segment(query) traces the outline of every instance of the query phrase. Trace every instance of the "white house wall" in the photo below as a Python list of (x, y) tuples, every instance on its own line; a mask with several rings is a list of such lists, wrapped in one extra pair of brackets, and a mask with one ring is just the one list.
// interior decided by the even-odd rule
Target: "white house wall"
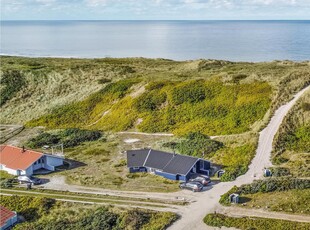
[(17, 175), (17, 170), (12, 169), (8, 168), (4, 165), (2, 165), (2, 170), (3, 170), (12, 175)]

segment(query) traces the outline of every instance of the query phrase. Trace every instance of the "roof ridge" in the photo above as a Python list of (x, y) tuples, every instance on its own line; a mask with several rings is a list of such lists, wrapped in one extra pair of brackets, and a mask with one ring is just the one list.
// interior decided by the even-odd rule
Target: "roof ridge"
[(143, 162), (143, 166), (145, 166), (145, 164), (149, 156), (151, 151), (153, 150), (150, 148), (146, 158), (145, 159), (144, 164)]

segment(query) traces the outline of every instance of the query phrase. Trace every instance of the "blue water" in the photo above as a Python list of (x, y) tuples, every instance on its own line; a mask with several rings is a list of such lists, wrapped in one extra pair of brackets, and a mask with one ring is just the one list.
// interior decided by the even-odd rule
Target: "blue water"
[(310, 21), (1, 21), (1, 54), (11, 55), (38, 56), (84, 57), (88, 58), (99, 57), (138, 57), (165, 58), (178, 60), (201, 59), (220, 59), (236, 61), (265, 61), (289, 59), (297, 61), (310, 60)]

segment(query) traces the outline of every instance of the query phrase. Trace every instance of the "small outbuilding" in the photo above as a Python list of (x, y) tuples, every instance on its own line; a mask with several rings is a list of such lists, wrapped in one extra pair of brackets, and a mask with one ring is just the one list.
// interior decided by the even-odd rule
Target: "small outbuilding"
[(127, 165), (130, 173), (139, 172), (148, 172), (156, 174), (172, 180), (180, 180), (185, 181), (189, 180), (192, 174), (198, 174), (209, 175), (210, 166), (211, 166), (210, 162), (202, 159), (190, 156), (183, 155), (172, 153), (165, 152), (151, 149), (142, 149), (138, 150), (131, 150), (127, 151)]
[(17, 222), (17, 213), (6, 208), (2, 206), (0, 206), (0, 230), (4, 230), (9, 229)]
[(234, 193), (230, 195), (229, 198), (230, 203), (239, 203), (239, 194)]
[(17, 147), (8, 145), (0, 145), (0, 170), (4, 170), (10, 174), (20, 176), (18, 175), (22, 175), (31, 176), (35, 170), (44, 169), (51, 171), (55, 171), (55, 167), (63, 165), (63, 157), (43, 153), (35, 151)]

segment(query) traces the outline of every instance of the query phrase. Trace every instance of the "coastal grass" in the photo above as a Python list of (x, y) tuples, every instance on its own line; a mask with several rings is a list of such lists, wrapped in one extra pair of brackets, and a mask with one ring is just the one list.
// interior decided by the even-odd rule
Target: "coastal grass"
[(282, 167), (288, 169), (292, 175), (300, 177), (310, 177), (310, 154), (309, 156), (310, 148), (310, 92), (306, 92), (292, 109), (289, 113), (284, 119), (276, 136), (273, 143), (274, 147), (272, 158), (273, 163), (278, 167)]
[(25, 187), (15, 187), (10, 188), (3, 188), (0, 190), (4, 193), (6, 192), (11, 194), (20, 195), (24, 194), (27, 195), (32, 195), (30, 194), (41, 196), (55, 196), (59, 198), (66, 199), (76, 199), (81, 200), (85, 199), (86, 202), (89, 199), (93, 201), (110, 201), (130, 202), (134, 203), (135, 202), (144, 202), (158, 204), (185, 205), (188, 203), (184, 201), (178, 201), (158, 199), (148, 198), (141, 198), (121, 196), (115, 196), (106, 194), (92, 193), (74, 192), (57, 190), (47, 189), (43, 189), (38, 186), (32, 187), (32, 189), (27, 191)]
[[(57, 173), (66, 176), (66, 181), (73, 184), (86, 186), (125, 190), (147, 191), (160, 192), (173, 192), (178, 190), (178, 182), (169, 180), (158, 176), (145, 173), (137, 173), (135, 174), (129, 173), (126, 163), (126, 157), (125, 150), (132, 148), (123, 141), (123, 139), (111, 135), (107, 136), (107, 140), (101, 140), (90, 142), (86, 142), (81, 145), (74, 147), (65, 149), (65, 157), (79, 162), (83, 162), (83, 166)], [(149, 140), (146, 145), (150, 144), (154, 144), (154, 140)]]
[(12, 210), (16, 210), (18, 214), (22, 215), (26, 221), (15, 226), (14, 229), (21, 229), (25, 230), (36, 229), (97, 229), (156, 229), (160, 230), (165, 229), (179, 217), (175, 214), (170, 212), (160, 212), (134, 208), (119, 208), (112, 206), (93, 205), (58, 201), (54, 199), (43, 197), (19, 196), (14, 195), (12, 196), (1, 196), (1, 205), (5, 206)]
[[(2, 109), (1, 123), (24, 123), (30, 120), (37, 119), (52, 112), (57, 108), (86, 99), (92, 94), (99, 91), (108, 84), (127, 79), (139, 79), (146, 84), (151, 82), (166, 81), (192, 81), (218, 79), (226, 85), (239, 85), (249, 84), (255, 82), (267, 82), (273, 89), (272, 98), (271, 115), (275, 108), (287, 101), (291, 98), (292, 94), (301, 89), (309, 80), (309, 66), (307, 62), (296, 63), (288, 61), (278, 61), (266, 63), (253, 63), (210, 60), (180, 61), (175, 61), (163, 59), (127, 58), (79, 59), (53, 58), (34, 58), (1, 56), (1, 76), (8, 71), (16, 71), (20, 73), (26, 81), (23, 89), (13, 94), (15, 96), (7, 100)], [(1, 82), (1, 88), (5, 86)], [(181, 87), (182, 92), (185, 89)]]
[(243, 230), (251, 229), (270, 230), (289, 230), (294, 229), (298, 230), (309, 229), (310, 227), (310, 223), (296, 222), (286, 220), (274, 219), (255, 217), (243, 217), (241, 218), (231, 217), (221, 214), (209, 214), (203, 219), (204, 223), (210, 226), (217, 227), (228, 227), (228, 228), (232, 227), (237, 228)]
[[(179, 136), (185, 135), (191, 132), (200, 132), (209, 135), (221, 135), (246, 132), (250, 130), (250, 126), (255, 122), (262, 119), (270, 106), (272, 89), (268, 83), (262, 82), (258, 82), (228, 85), (218, 80), (193, 80), (181, 82), (175, 81), (169, 81), (151, 82), (145, 86), (146, 91), (139, 96), (135, 98), (128, 94), (131, 87), (138, 81), (130, 80), (122, 80), (115, 83), (111, 83), (101, 90), (82, 101), (66, 105), (55, 109), (51, 113), (40, 118), (28, 122), (26, 126), (44, 126), (50, 129), (74, 127), (95, 129), (107, 131), (121, 131), (133, 128), (143, 132), (155, 133), (156, 132), (172, 132)], [(138, 119), (142, 122), (137, 124)]]
[(281, 191), (266, 193), (259, 193), (242, 195), (241, 200), (241, 204), (237, 205), (241, 207), (253, 209), (253, 208), (260, 209), (264, 209), (268, 211), (284, 212), (294, 214), (310, 214), (310, 203), (309, 199), (310, 195), (310, 189), (306, 189), (300, 190), (295, 189), (286, 191)]

